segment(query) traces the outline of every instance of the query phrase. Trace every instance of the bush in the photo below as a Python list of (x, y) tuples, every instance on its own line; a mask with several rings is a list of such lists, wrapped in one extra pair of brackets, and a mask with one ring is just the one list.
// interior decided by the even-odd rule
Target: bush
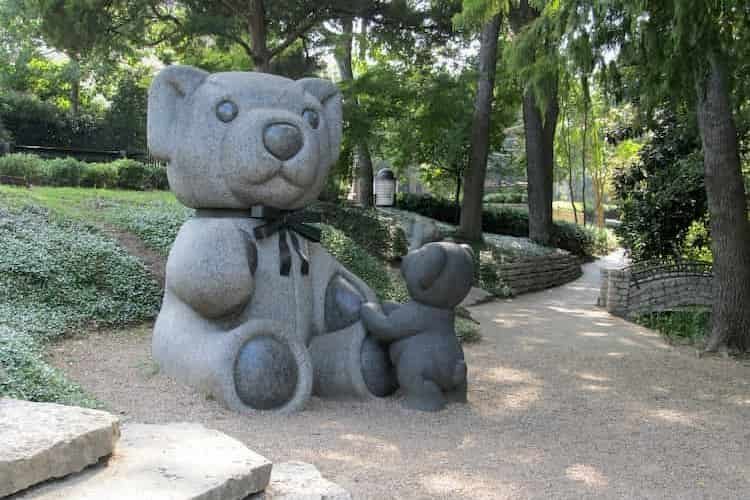
[(42, 184), (54, 186), (63, 186), (76, 187), (80, 186), (84, 172), (88, 169), (88, 165), (73, 158), (68, 157), (63, 159), (59, 158), (50, 160), (42, 161), (42, 166), (44, 173)]
[(365, 209), (354, 207), (347, 207), (331, 203), (318, 202), (310, 209), (320, 213), (322, 222), (340, 230), (370, 253), (386, 261), (391, 261), (399, 258), (408, 252), (408, 243), (402, 227), (391, 220), (382, 216), (375, 209)]
[(635, 319), (636, 322), (649, 328), (659, 331), (669, 342), (677, 344), (701, 344), (710, 330), (710, 325), (711, 315), (710, 311), (703, 309), (688, 309), (690, 310), (657, 312), (637, 316)]
[(142, 190), (151, 189), (152, 179), (152, 174), (149, 168), (145, 165), (135, 160), (127, 159), (120, 159), (111, 163), (118, 169), (118, 187), (123, 189)]
[(642, 147), (638, 154), (638, 162), (615, 172), (613, 183), (616, 196), (621, 201), (622, 211), (621, 224), (615, 229), (634, 261), (658, 258), (670, 259), (679, 257), (690, 251), (688, 236), (694, 223), (707, 223), (707, 202), (704, 184), (703, 161), (697, 129), (689, 118), (667, 115), (660, 119), (650, 141)]
[(0, 175), (23, 177), (31, 184), (40, 185), (75, 187), (119, 188), (136, 190), (169, 189), (165, 167), (150, 166), (131, 159), (122, 159), (107, 163), (86, 163), (70, 157), (46, 160), (31, 154), (17, 153), (0, 157)]
[(19, 154), (12, 154), (0, 157), (0, 175), (25, 178), (27, 182), (34, 184), (41, 184), (45, 176), (43, 162), (39, 157), (29, 154), (17, 153)]
[[(607, 231), (588, 226), (585, 227), (562, 221), (555, 221), (553, 225), (552, 245), (577, 255), (585, 257), (604, 253), (613, 248), (615, 243)], [(501, 207), (485, 207), (483, 211), (483, 230), (490, 233), (522, 237), (528, 237), (528, 213), (523, 210)], [(400, 193), (397, 199), (397, 207), (410, 211), (441, 221), (457, 225), (455, 206), (452, 202), (427, 196), (422, 196)]]
[(82, 174), (81, 181), (81, 186), (85, 187), (102, 188), (110, 189), (118, 187), (118, 173), (117, 166), (112, 163), (93, 163), (91, 164), (86, 164), (86, 167)]
[(495, 193), (491, 193), (484, 196), (484, 202), (487, 203), (512, 204), (516, 204), (527, 203), (527, 194), (519, 192), (499, 192)]

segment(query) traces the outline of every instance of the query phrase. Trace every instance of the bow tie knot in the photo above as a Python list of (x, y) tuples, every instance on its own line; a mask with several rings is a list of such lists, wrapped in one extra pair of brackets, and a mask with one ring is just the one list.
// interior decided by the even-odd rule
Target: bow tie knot
[(319, 214), (301, 211), (288, 211), (262, 206), (254, 206), (251, 210), (250, 217), (266, 220), (264, 224), (255, 227), (253, 232), (256, 239), (261, 240), (278, 233), (279, 240), (280, 274), (287, 277), (291, 269), (291, 254), (286, 240), (288, 235), (294, 249), (300, 259), (301, 265), (301, 273), (306, 276), (309, 272), (309, 258), (301, 247), (297, 234), (313, 242), (319, 242), (321, 238), (321, 230), (306, 223), (320, 222)]

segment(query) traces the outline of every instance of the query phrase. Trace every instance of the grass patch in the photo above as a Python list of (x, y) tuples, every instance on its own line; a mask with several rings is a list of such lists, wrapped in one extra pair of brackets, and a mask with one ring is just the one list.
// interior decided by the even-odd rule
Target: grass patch
[(703, 309), (692, 309), (683, 311), (675, 311), (657, 312), (636, 316), (635, 321), (639, 324), (660, 332), (670, 343), (686, 345), (702, 345), (710, 329), (710, 311)]

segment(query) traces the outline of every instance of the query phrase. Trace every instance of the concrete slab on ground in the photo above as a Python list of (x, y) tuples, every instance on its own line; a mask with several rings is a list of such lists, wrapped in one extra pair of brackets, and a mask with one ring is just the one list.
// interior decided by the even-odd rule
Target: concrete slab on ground
[(317, 468), (311, 464), (297, 461), (278, 464), (274, 465), (269, 486), (265, 491), (254, 496), (249, 500), (351, 500), (351, 495), (341, 487), (323, 478)]
[(196, 424), (173, 424), (161, 425), (131, 424), (123, 427), (121, 441), (108, 461), (62, 480), (52, 481), (26, 491), (14, 497), (13, 500), (131, 500), (135, 498), (155, 500), (240, 500), (265, 489), (268, 484), (272, 467), (269, 461), (250, 450), (240, 442), (221, 433)]
[(120, 435), (118, 418), (103, 411), (46, 403), (39, 403), (9, 399), (0, 399), (0, 498), (49, 479), (62, 477), (81, 471), (86, 467), (97, 462), (100, 458), (111, 454)]

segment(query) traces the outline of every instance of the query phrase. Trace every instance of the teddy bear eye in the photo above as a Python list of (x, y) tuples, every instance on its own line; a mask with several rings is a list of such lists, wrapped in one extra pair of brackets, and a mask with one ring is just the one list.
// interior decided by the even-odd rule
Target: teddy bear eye
[(317, 112), (310, 109), (308, 109), (303, 112), (303, 117), (313, 129), (317, 129), (319, 125), (319, 116)]
[(237, 105), (233, 102), (229, 100), (222, 100), (216, 107), (216, 112), (217, 118), (223, 122), (230, 122), (236, 117), (238, 113), (238, 109)]

